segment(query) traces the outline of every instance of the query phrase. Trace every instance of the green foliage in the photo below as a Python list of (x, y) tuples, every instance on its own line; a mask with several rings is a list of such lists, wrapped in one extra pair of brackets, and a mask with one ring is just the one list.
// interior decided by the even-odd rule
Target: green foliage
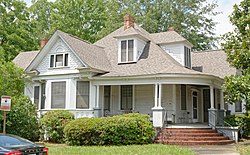
[(192, 0), (186, 1), (180, 0), (158, 1), (149, 1), (127, 0), (120, 1), (114, 0), (95, 0), (97, 1), (87, 0), (83, 1), (79, 0), (70, 1), (66, 0), (58, 0), (54, 2), (49, 2), (46, 0), (34, 0), (31, 8), (33, 20), (36, 23), (38, 31), (36, 31), (38, 36), (49, 34), (50, 35), (57, 29), (70, 33), (90, 42), (94, 42), (112, 32), (123, 25), (123, 17), (125, 14), (129, 14), (135, 17), (137, 23), (149, 32), (153, 33), (166, 31), (169, 27), (173, 27), (193, 44), (195, 49), (200, 50), (208, 49), (214, 46), (215, 39), (213, 31), (216, 23), (212, 21), (212, 16), (219, 14), (213, 10), (218, 5), (214, 3), (207, 4), (206, 0)]
[[(226, 116), (224, 119), (226, 122), (233, 126), (240, 126), (238, 127), (242, 130), (244, 130), (244, 134), (245, 136), (250, 135), (250, 117), (243, 114), (236, 114), (234, 115)], [(225, 125), (227, 125), (226, 123)]]
[[(36, 110), (35, 106), (32, 103), (28, 97), (23, 96), (20, 96), (16, 97), (12, 97), (12, 104), (11, 111), (7, 113), (6, 129), (6, 133), (13, 134), (26, 138), (30, 140), (35, 141), (39, 139), (39, 128)], [(3, 111), (0, 112), (1, 120), (1, 131), (3, 127), (3, 125), (2, 127), (3, 121)]]
[(224, 87), (227, 93), (226, 98), (229, 103), (234, 103), (239, 100), (245, 100), (247, 104), (246, 109), (249, 113), (250, 107), (250, 86), (249, 88), (250, 82), (250, 43), (249, 45), (250, 39), (250, 35), (249, 22), (250, 24), (249, 12), (250, 0), (244, 0), (238, 5), (234, 5), (234, 10), (230, 17), (230, 21), (235, 27), (234, 32), (227, 33), (224, 37), (225, 41), (222, 45), (227, 55), (227, 59), (230, 64), (238, 69), (242, 73), (239, 75), (226, 77)]
[(152, 142), (152, 139), (155, 135), (155, 130), (152, 124), (148, 119), (148, 115), (136, 114), (126, 114), (112, 117), (100, 118), (83, 118), (77, 119), (71, 122), (65, 127), (64, 132), (67, 144), (72, 145), (119, 145), (142, 144), (147, 144)]
[(2, 95), (17, 96), (22, 95), (24, 90), (24, 75), (22, 69), (18, 68), (11, 62), (6, 62), (2, 59), (0, 59), (0, 96)]
[(29, 13), (27, 10), (26, 4), (23, 2), (19, 0), (1, 0), (0, 3), (0, 21), (1, 25), (0, 30), (0, 47), (1, 47), (0, 51), (3, 50), (5, 60), (9, 61), (13, 59), (20, 51), (27, 51), (37, 49), (37, 40), (34, 39), (33, 30), (33, 23), (31, 23), (29, 17)]
[(41, 125), (42, 131), (41, 131), (43, 135), (45, 134), (49, 141), (52, 142), (57, 142), (61, 143), (64, 142), (64, 136), (63, 132), (64, 128), (68, 123), (74, 119), (74, 115), (70, 112), (66, 110), (53, 110), (55, 111), (50, 111), (45, 114), (42, 118), (41, 121)]

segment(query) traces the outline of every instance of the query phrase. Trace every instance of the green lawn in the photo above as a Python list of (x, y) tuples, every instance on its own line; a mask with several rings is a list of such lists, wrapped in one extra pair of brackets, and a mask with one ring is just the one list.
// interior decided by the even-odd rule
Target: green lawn
[(195, 153), (189, 149), (185, 148), (182, 148), (178, 146), (168, 145), (155, 144), (145, 145), (139, 145), (119, 146), (69, 146), (58, 144), (45, 144), (45, 146), (49, 148), (49, 155), (194, 155)]
[(250, 155), (250, 144), (244, 144), (242, 145), (238, 145), (237, 147), (237, 151), (242, 155)]

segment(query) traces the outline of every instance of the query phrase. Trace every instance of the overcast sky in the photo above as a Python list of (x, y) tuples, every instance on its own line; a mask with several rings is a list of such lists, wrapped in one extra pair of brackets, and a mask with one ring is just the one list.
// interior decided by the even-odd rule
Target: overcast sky
[[(233, 27), (230, 23), (228, 16), (232, 13), (233, 9), (233, 5), (237, 3), (238, 4), (243, 0), (217, 0), (219, 6), (215, 10), (222, 13), (220, 14), (215, 17), (214, 16), (214, 21), (215, 21), (219, 24), (217, 24), (215, 32), (217, 36), (219, 36), (228, 32), (233, 31)], [(31, 4), (31, 0), (22, 0), (24, 1), (29, 5)], [(215, 0), (207, 0), (207, 2), (211, 2)], [(53, 1), (55, 0), (51, 0), (49, 1)]]

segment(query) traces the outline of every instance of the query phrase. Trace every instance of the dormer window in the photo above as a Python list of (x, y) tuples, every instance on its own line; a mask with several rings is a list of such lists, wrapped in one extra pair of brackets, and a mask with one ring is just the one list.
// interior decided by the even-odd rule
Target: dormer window
[(121, 43), (121, 48), (120, 61), (121, 63), (132, 62), (134, 61), (134, 40), (132, 39), (130, 40), (122, 40)]
[(56, 54), (50, 55), (50, 66), (51, 68), (62, 67), (68, 66), (68, 53), (63, 53), (65, 54)]
[(191, 49), (185, 46), (184, 47), (184, 66), (188, 68), (191, 68)]

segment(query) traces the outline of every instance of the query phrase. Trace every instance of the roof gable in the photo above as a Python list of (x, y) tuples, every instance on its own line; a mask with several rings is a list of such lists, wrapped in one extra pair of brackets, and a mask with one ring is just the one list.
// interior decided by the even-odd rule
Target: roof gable
[[(102, 48), (98, 47), (79, 39), (79, 38), (70, 35), (61, 31), (56, 31), (50, 39), (48, 43), (44, 46), (33, 60), (26, 70), (28, 72), (30, 71), (41, 62), (43, 58), (48, 52), (56, 42), (60, 38), (67, 46), (72, 52), (81, 62), (84, 67), (107, 71), (109, 67), (109, 65), (107, 61), (105, 61), (106, 59), (105, 53), (103, 52)], [(102, 57), (98, 57), (98, 55), (102, 55)]]

